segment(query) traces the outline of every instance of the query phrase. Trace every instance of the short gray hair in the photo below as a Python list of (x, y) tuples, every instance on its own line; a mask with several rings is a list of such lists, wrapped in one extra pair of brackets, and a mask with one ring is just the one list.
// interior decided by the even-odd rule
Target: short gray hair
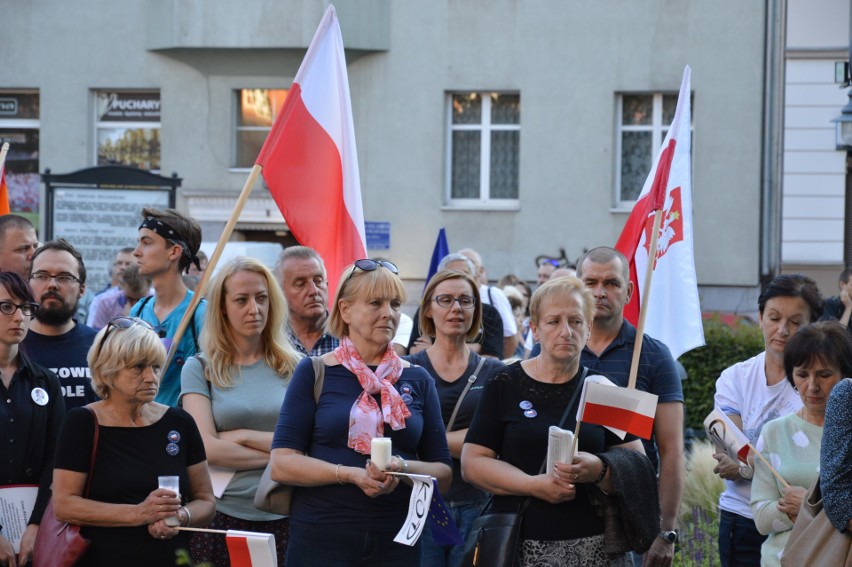
[(297, 258), (295, 259), (316, 260), (325, 275), (326, 271), (323, 259), (317, 251), (309, 247), (303, 246), (291, 246), (284, 249), (279, 256), (275, 266), (275, 273), (278, 278), (283, 278), (283, 265), (287, 260)]
[(470, 274), (475, 277), (476, 273), (476, 267), (473, 261), (468, 257), (460, 253), (452, 253), (445, 256), (440, 262), (438, 267), (438, 271), (447, 269), (447, 265), (454, 262), (463, 261), (467, 264)]

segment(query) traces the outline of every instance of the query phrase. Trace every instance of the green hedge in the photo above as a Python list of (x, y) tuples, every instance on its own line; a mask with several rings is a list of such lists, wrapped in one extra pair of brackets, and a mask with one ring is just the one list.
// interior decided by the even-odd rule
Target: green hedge
[(704, 319), (704, 329), (706, 346), (687, 352), (678, 359), (686, 369), (689, 378), (683, 382), (686, 411), (685, 427), (690, 427), (697, 431), (703, 431), (703, 420), (712, 409), (716, 381), (724, 369), (738, 362), (748, 359), (764, 350), (763, 334), (758, 326), (746, 321), (730, 326), (722, 323), (717, 317)]

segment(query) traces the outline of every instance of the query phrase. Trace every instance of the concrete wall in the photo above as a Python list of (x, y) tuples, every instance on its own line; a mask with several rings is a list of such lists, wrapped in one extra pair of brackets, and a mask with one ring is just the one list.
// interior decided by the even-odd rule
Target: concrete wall
[[(527, 279), (535, 278), (534, 256), (564, 247), (573, 260), (587, 247), (615, 243), (628, 211), (614, 209), (616, 95), (621, 92), (677, 92), (685, 64), (692, 65), (694, 100), (694, 190), (696, 260), (699, 284), (751, 289), (758, 281), (764, 3), (729, 0), (709, 3), (666, 0), (584, 2), (496, 0), (485, 2), (442, 0), (412, 3), (401, 0), (366, 4), (387, 26), (362, 17), (349, 33), (356, 48), (347, 54), (366, 220), (391, 221), (391, 250), (377, 252), (398, 262), (406, 278), (423, 278), (438, 228), (446, 226), (451, 248), (471, 246), (481, 251), (493, 279), (511, 271)], [(236, 196), (247, 175), (231, 169), (234, 88), (286, 88), (290, 84), (325, 2), (252, 0), (239, 3), (241, 9), (266, 15), (235, 19), (233, 29), (220, 14), (209, 14), (217, 3), (178, 3), (161, 0), (82, 0), (72, 4), (51, 0), (5, 3), (0, 26), (0, 88), (37, 88), (41, 94), (41, 165), (62, 173), (93, 164), (92, 89), (159, 88), (162, 100), (162, 174), (177, 172), (184, 180), (179, 206), (187, 208), (186, 195)], [(521, 94), (520, 207), (515, 211), (461, 211), (445, 207), (446, 92), (461, 90), (511, 90)], [(363, 16), (356, 2), (340, 2), (341, 22)], [(265, 21), (255, 39), (237, 23)], [(281, 23), (282, 39), (276, 43), (271, 23)], [(205, 33), (204, 21), (215, 27), (217, 34)]]

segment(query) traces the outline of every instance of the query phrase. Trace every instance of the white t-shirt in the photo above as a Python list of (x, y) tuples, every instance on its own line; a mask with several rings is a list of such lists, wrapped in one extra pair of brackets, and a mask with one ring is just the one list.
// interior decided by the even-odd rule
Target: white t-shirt
[(395, 344), (401, 345), (405, 348), (407, 348), (409, 343), (413, 328), (413, 319), (404, 313), (401, 313), (397, 332), (392, 341)]
[(517, 327), (511, 305), (508, 300), (503, 291), (496, 287), (481, 285), (479, 290), (482, 302), (491, 305), (497, 309), (501, 317), (503, 324), (503, 337), (511, 337), (517, 334)]
[[(715, 407), (722, 412), (740, 416), (743, 424), (743, 432), (752, 444), (756, 444), (764, 424), (770, 421), (798, 411), (803, 406), (800, 397), (786, 378), (773, 386), (768, 386), (765, 371), (765, 351), (755, 357), (727, 368), (716, 382)], [(753, 518), (750, 506), (751, 490), (751, 482), (743, 479), (735, 481), (725, 480), (725, 490), (720, 497), (720, 508), (747, 518)]]

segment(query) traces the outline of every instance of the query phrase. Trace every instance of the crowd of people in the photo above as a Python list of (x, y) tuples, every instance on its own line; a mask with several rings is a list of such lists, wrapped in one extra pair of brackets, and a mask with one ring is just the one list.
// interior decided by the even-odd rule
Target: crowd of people
[[(482, 256), (470, 247), (446, 256), (424, 290), (412, 319), (401, 312), (407, 296), (397, 265), (386, 259), (359, 259), (345, 269), (331, 302), (323, 259), (309, 247), (284, 248), (274, 270), (251, 258), (237, 257), (220, 266), (196, 300), (194, 292), (206, 268), (199, 223), (174, 210), (143, 209), (135, 247), (117, 250), (108, 287), (96, 294), (86, 289), (85, 261), (72, 244), (60, 238), (39, 245), (34, 227), (23, 216), (0, 215), (0, 395), (0, 486), (33, 485), (35, 503), (15, 549), (0, 525), (0, 567), (23, 567), (39, 554), (38, 533), (45, 511), (80, 528), (91, 544), (79, 565), (174, 565), (179, 550), (215, 567), (231, 565), (222, 529), (274, 534), (279, 564), (295, 567), (327, 564), (456, 567), (465, 564), (465, 546), (434, 538), (428, 525), (414, 546), (393, 541), (407, 517), (412, 485), (404, 474), (431, 475), (463, 540), (482, 513), (524, 513), (516, 562), (521, 566), (669, 566), (678, 542), (678, 514), (684, 488), (683, 393), (678, 365), (663, 342), (643, 335), (635, 387), (659, 397), (651, 440), (619, 436), (600, 426), (585, 424), (572, 460), (545, 467), (550, 425), (575, 430), (583, 382), (594, 373), (626, 387), (638, 334), (623, 312), (634, 291), (627, 259), (612, 247), (593, 248), (572, 267), (544, 258), (535, 288), (511, 273), (492, 286)], [(723, 565), (778, 565), (806, 490), (820, 476), (826, 511), (839, 531), (852, 528), (852, 452), (849, 448), (852, 342), (847, 329), (852, 308), (843, 273), (840, 296), (824, 302), (814, 281), (800, 275), (779, 275), (761, 292), (757, 308), (766, 351), (724, 371), (717, 383), (715, 403), (761, 452), (743, 464), (718, 453), (716, 471), (727, 483), (720, 501), (719, 547)], [(289, 515), (257, 509), (254, 499), (264, 471), (293, 490)], [(371, 443), (387, 437), (394, 453), (387, 463), (373, 462)], [(176, 488), (160, 485), (162, 476), (178, 477)], [(180, 339), (176, 331), (185, 317), (190, 322)]]

